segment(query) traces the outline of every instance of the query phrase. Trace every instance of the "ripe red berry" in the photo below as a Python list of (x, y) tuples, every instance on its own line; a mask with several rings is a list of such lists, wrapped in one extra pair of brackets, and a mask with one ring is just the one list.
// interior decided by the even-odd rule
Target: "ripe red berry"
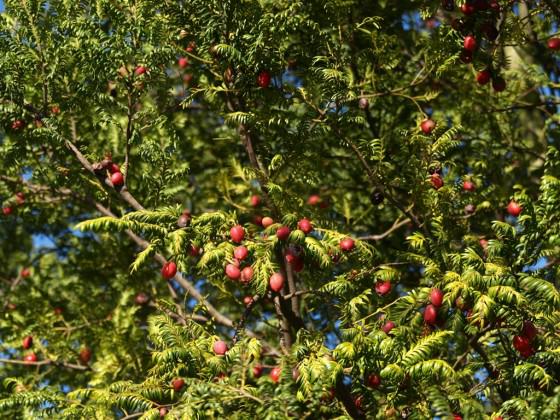
[(143, 66), (137, 66), (134, 72), (137, 76), (145, 74), (147, 72), (147, 68)]
[(22, 345), (23, 349), (30, 349), (33, 344), (33, 337), (31, 336), (26, 336), (23, 340)]
[(355, 407), (360, 411), (363, 405), (363, 396), (361, 395), (354, 398), (354, 403)]
[(387, 294), (391, 291), (392, 285), (390, 281), (377, 281), (375, 285), (375, 290), (378, 295), (383, 296)]
[(14, 195), (16, 196), (16, 201), (18, 205), (20, 205), (24, 204), (25, 200), (25, 196), (23, 192), (18, 192)]
[(178, 379), (174, 379), (171, 384), (175, 392), (179, 392), (184, 387), (185, 383), (185, 381), (181, 378), (176, 378)]
[(520, 352), (525, 352), (531, 349), (531, 345), (530, 340), (528, 337), (516, 335), (513, 339), (513, 344), (514, 348)]
[(435, 173), (431, 175), (431, 180), (430, 178), (433, 187), (437, 190), (439, 190), (444, 184), (443, 178), (442, 178), (440, 174), (436, 173)]
[(435, 288), (431, 290), (429, 298), (432, 305), (436, 307), (438, 307), (442, 306), (444, 294), (440, 289)]
[(92, 354), (92, 350), (90, 348), (86, 347), (85, 347), (80, 350), (79, 357), (80, 361), (84, 364), (88, 364), (91, 359)]
[(184, 57), (180, 57), (178, 60), (178, 66), (182, 69), (186, 68), (189, 64), (188, 58)]
[(471, 51), (463, 49), (459, 57), (462, 63), (463, 62), (464, 64), (468, 64), (472, 62), (473, 60), (473, 55)]
[(193, 244), (191, 244), (189, 250), (189, 254), (194, 257), (196, 257), (200, 254), (200, 250), (201, 251), (199, 247)]
[(436, 323), (437, 317), (437, 310), (435, 306), (431, 304), (426, 306), (423, 317), (425, 322), (429, 325), (433, 325)]
[(142, 292), (139, 292), (135, 297), (135, 304), (140, 305), (144, 305), (149, 302), (150, 298), (146, 293)]
[(258, 364), (256, 364), (253, 368), (252, 372), (254, 377), (257, 378), (259, 378), (262, 374), (264, 369), (262, 365)]
[(314, 194), (309, 196), (307, 202), (308, 205), (314, 206), (318, 205), (321, 201), (321, 197), (318, 195)]
[(308, 234), (312, 232), (313, 231), (313, 227), (311, 221), (307, 220), (309, 219), (303, 218), (305, 219), (301, 219), (298, 223), (298, 228), (306, 234)]
[(501, 92), (505, 90), (506, 88), (506, 83), (504, 79), (502, 77), (498, 76), (496, 77), (494, 77), (492, 81), (492, 86), (495, 92)]
[(261, 71), (258, 76), (257, 81), (258, 85), (262, 88), (266, 88), (269, 87), (271, 80), (271, 76), (269, 72), (265, 70), (266, 71)]
[(367, 385), (370, 387), (375, 389), (379, 387), (381, 383), (381, 379), (379, 375), (375, 374), (370, 374), (367, 379)]
[(248, 267), (243, 268), (241, 272), (241, 281), (246, 284), (250, 282), (253, 276), (254, 272), (253, 268), (250, 266), (246, 266)]
[(304, 263), (303, 258), (302, 258), (299, 256), (294, 256), (293, 260), (290, 263), (293, 270), (297, 273), (302, 271), (304, 267)]
[(365, 110), (369, 108), (369, 103), (368, 99), (364, 98), (360, 98), (358, 104), (360, 109)]
[(243, 300), (244, 305), (247, 306), (251, 305), (253, 303), (253, 299), (252, 296), (248, 295), (244, 297)]
[(166, 407), (162, 407), (159, 409), (159, 413), (160, 417), (165, 417), (168, 412), (168, 411)]
[(254, 216), (253, 217), (253, 224), (260, 226), (262, 226), (263, 217), (260, 215), (256, 215)]
[(273, 219), (267, 216), (265, 216), (264, 218), (263, 216), (261, 223), (264, 228), (268, 228), (270, 226), (274, 223)]
[(228, 348), (227, 344), (223, 341), (222, 340), (218, 340), (214, 342), (213, 346), (213, 350), (216, 355), (223, 355), (227, 352)]
[(473, 52), (475, 51), (478, 45), (477, 44), (476, 38), (473, 36), (469, 35), (464, 38), (464, 49), (468, 51)]
[(488, 70), (483, 70), (479, 72), (478, 72), (476, 76), (477, 83), (481, 85), (485, 85), (490, 81), (491, 77), (491, 72)]
[(111, 181), (114, 187), (115, 186), (122, 186), (124, 183), (124, 177), (122, 173), (120, 172), (116, 172), (111, 175)]
[(560, 38), (558, 38), (554, 37), (556, 38), (551, 38), (547, 41), (547, 45), (549, 49), (554, 50), (560, 50)]
[(523, 323), (521, 334), (526, 337), (531, 341), (537, 336), (538, 332), (536, 328), (532, 322), (526, 319)]
[(240, 225), (236, 225), (230, 229), (230, 236), (233, 242), (239, 243), (243, 241), (245, 235), (245, 231), (244, 228)]
[(282, 226), (278, 228), (276, 232), (276, 235), (278, 239), (283, 241), (288, 239), (290, 235), (291, 230), (290, 229), (288, 226)]
[(387, 334), (389, 334), (394, 327), (395, 327), (395, 323), (392, 321), (387, 321), (381, 328), (381, 330)]
[(234, 251), (234, 257), (238, 260), (244, 260), (248, 255), (248, 249), (244, 246), (238, 246), (240, 247), (236, 247)]
[(51, 108), (51, 113), (55, 115), (60, 114), (61, 111), (59, 106), (57, 105), (53, 105)]
[(474, 5), (469, 2), (466, 2), (468, 3), (464, 3), (461, 7), (461, 10), (464, 15), (469, 16), (475, 13), (476, 9), (475, 9)]
[(53, 311), (54, 311), (55, 315), (61, 315), (63, 312), (63, 308), (59, 307), (55, 307)]
[(13, 209), (12, 207), (3, 207), (2, 210), (3, 214), (6, 216), (10, 215), (12, 213)]
[(485, 251), (488, 246), (488, 240), (487, 240), (483, 238), (482, 237), (479, 241), (480, 246), (484, 249), (485, 249)]
[(462, 416), (458, 414), (454, 413), (453, 416), (453, 420), (462, 420)]
[(513, 200), (511, 201), (510, 201), (507, 207), (507, 211), (510, 215), (515, 217), (519, 216), (522, 211), (522, 206)]
[(420, 127), (423, 133), (427, 135), (428, 135), (435, 129), (436, 125), (435, 121), (434, 121), (431, 119), (426, 119), (421, 122)]
[(279, 367), (274, 367), (271, 371), (269, 375), (272, 380), (274, 383), (278, 383), (280, 379), (281, 373), (281, 368)]
[(23, 267), (20, 273), (20, 274), (22, 278), (26, 278), (30, 276), (31, 274), (31, 272), (29, 268), (25, 267), (24, 269)]
[(277, 292), (278, 292), (283, 289), (284, 281), (284, 276), (280, 273), (276, 273), (272, 274), (269, 280), (269, 285), (272, 291)]
[(339, 244), (340, 249), (345, 252), (347, 252), (352, 251), (355, 245), (354, 240), (350, 238), (347, 237), (347, 238), (342, 239)]
[(252, 195), (250, 199), (251, 205), (253, 207), (258, 207), (261, 203), (261, 197), (258, 195)]
[(26, 355), (23, 360), (27, 363), (30, 363), (37, 362), (38, 359), (36, 354), (34, 353), (30, 353)]
[(167, 280), (171, 279), (175, 276), (177, 272), (177, 268), (176, 263), (175, 263), (171, 261), (164, 264), (161, 271), (162, 276)]
[(471, 192), (475, 191), (476, 187), (474, 183), (470, 181), (464, 181), (463, 184), (463, 190)]
[(25, 122), (24, 121), (20, 119), (17, 119), (13, 121), (11, 127), (15, 130), (19, 130), (25, 127)]
[(233, 280), (237, 280), (241, 277), (241, 272), (239, 268), (233, 264), (227, 264), (225, 269), (225, 273), (227, 277)]
[(119, 165), (115, 163), (111, 162), (108, 166), (108, 169), (111, 174), (118, 173), (116, 172), (121, 172)]

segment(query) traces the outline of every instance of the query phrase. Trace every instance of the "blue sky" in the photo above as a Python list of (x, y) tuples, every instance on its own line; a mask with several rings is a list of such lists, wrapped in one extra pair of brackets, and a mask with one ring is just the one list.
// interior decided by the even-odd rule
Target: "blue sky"
[(3, 0), (0, 0), (0, 11), (3, 11), (4, 7), (3, 2)]

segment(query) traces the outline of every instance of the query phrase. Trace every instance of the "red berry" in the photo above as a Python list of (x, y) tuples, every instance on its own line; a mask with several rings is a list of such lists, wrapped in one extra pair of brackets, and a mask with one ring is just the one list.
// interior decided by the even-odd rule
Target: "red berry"
[(51, 108), (51, 113), (55, 115), (60, 114), (61, 111), (59, 106), (55, 105), (54, 104)]
[(25, 196), (23, 192), (18, 192), (14, 195), (16, 196), (16, 201), (18, 205), (20, 205), (24, 204), (25, 200)]
[(163, 277), (167, 280), (171, 279), (176, 276), (177, 271), (177, 267), (175, 263), (173, 262), (166, 262), (162, 268), (161, 273)]
[(230, 235), (233, 242), (239, 243), (243, 241), (245, 235), (245, 231), (243, 227), (240, 225), (236, 225), (230, 229)]
[(501, 92), (505, 90), (506, 88), (506, 83), (504, 79), (502, 77), (498, 76), (492, 79), (492, 86), (495, 92)]
[(311, 221), (307, 220), (309, 219), (303, 218), (305, 219), (301, 219), (298, 223), (298, 228), (306, 234), (308, 234), (313, 231), (313, 227)]
[(464, 49), (468, 51), (473, 52), (476, 50), (477, 46), (477, 42), (475, 37), (470, 35), (464, 38)]
[(461, 8), (462, 13), (468, 16), (472, 15), (476, 11), (474, 5), (470, 3), (466, 3), (462, 5)]
[(523, 323), (521, 334), (526, 337), (531, 341), (537, 336), (538, 332), (536, 328), (532, 322), (526, 319)]
[(135, 304), (140, 305), (144, 305), (149, 302), (150, 298), (146, 293), (140, 292), (135, 297)]
[(31, 272), (29, 268), (26, 267), (21, 270), (20, 274), (22, 278), (26, 278), (30, 276), (31, 274)]
[(85, 347), (80, 350), (79, 357), (80, 361), (84, 364), (88, 364), (91, 359), (92, 354), (92, 350), (90, 348), (86, 347)]
[(462, 416), (458, 414), (453, 414), (453, 419), (456, 420), (462, 420)]
[(184, 57), (180, 57), (178, 60), (178, 66), (182, 69), (186, 68), (189, 64), (188, 58)]
[(259, 215), (255, 215), (253, 218), (253, 223), (256, 225), (262, 226), (263, 224), (263, 217)]
[(248, 267), (243, 268), (241, 272), (241, 281), (246, 284), (250, 282), (253, 276), (254, 272), (253, 268), (250, 266), (246, 266)]
[(124, 178), (122, 173), (120, 172), (116, 172), (111, 175), (111, 181), (114, 187), (115, 186), (122, 186), (124, 183)]
[(354, 403), (355, 407), (360, 411), (363, 405), (363, 395), (362, 397), (361, 395), (354, 398)]
[(233, 264), (227, 264), (225, 269), (225, 273), (227, 277), (233, 280), (237, 280), (241, 277), (241, 272), (239, 268)]
[(172, 386), (175, 392), (179, 392), (184, 387), (185, 383), (185, 381), (181, 378), (177, 378), (172, 381)]
[(490, 81), (491, 77), (491, 72), (488, 70), (483, 70), (479, 72), (478, 72), (476, 76), (476, 79), (479, 85), (485, 85)]
[(430, 301), (433, 306), (438, 307), (442, 306), (444, 294), (440, 289), (435, 288), (431, 290), (430, 295)]
[(223, 355), (227, 352), (228, 348), (227, 344), (223, 341), (222, 340), (218, 340), (214, 342), (213, 346), (213, 350), (216, 355)]
[(12, 213), (13, 209), (12, 207), (3, 207), (2, 210), (3, 214), (6, 216), (10, 215)]
[(304, 262), (302, 258), (298, 256), (295, 256), (294, 259), (291, 264), (293, 270), (297, 273), (301, 272), (303, 270), (304, 266)]
[(198, 256), (200, 252), (200, 248), (193, 244), (191, 244), (189, 250), (189, 254), (194, 257)]
[(368, 99), (364, 98), (360, 98), (358, 104), (360, 109), (365, 110), (369, 108), (369, 103)]
[(24, 358), (23, 360), (28, 363), (36, 362), (38, 359), (36, 354), (34, 353), (29, 353), (28, 355), (24, 356)]
[(15, 130), (19, 130), (25, 127), (25, 122), (24, 121), (20, 119), (17, 119), (13, 121), (11, 127)]
[(61, 315), (63, 312), (63, 308), (59, 307), (55, 307), (54, 310), (55, 315)]
[(437, 310), (435, 306), (431, 304), (426, 306), (423, 317), (425, 322), (429, 325), (433, 325), (436, 323), (437, 317)]
[(516, 335), (513, 339), (513, 345), (515, 349), (521, 353), (527, 353), (533, 350), (530, 341), (528, 337)]
[(428, 135), (435, 129), (436, 125), (435, 121), (434, 121), (431, 119), (426, 119), (421, 122), (420, 127), (423, 133), (427, 135)]
[(479, 240), (479, 243), (482, 248), (485, 249), (488, 247), (488, 240), (487, 240), (483, 238)]
[(23, 349), (30, 349), (33, 344), (33, 337), (31, 336), (26, 336), (23, 340), (22, 345)]
[(257, 378), (261, 376), (263, 372), (264, 369), (262, 365), (258, 364), (256, 364), (253, 368), (252, 372), (254, 377)]
[(121, 172), (120, 168), (118, 164), (114, 163), (111, 162), (108, 168), (111, 174), (118, 173), (116, 172)]
[(389, 334), (391, 330), (395, 327), (395, 323), (392, 321), (387, 321), (381, 328), (381, 330), (387, 334)]
[(522, 206), (520, 205), (516, 202), (512, 200), (510, 202), (507, 207), (507, 211), (510, 215), (515, 217), (519, 216), (522, 211)]
[(146, 67), (142, 66), (137, 66), (134, 72), (138, 76), (146, 73), (147, 69)]
[(370, 387), (375, 389), (378, 388), (381, 383), (381, 379), (379, 375), (375, 374), (370, 374), (367, 379), (367, 385)]
[(250, 200), (252, 208), (253, 207), (258, 207), (261, 203), (261, 197), (258, 195), (252, 195)]
[(276, 234), (277, 238), (282, 241), (287, 240), (291, 232), (289, 227), (285, 226), (282, 226), (277, 229)]
[(560, 50), (560, 38), (551, 38), (547, 41), (547, 45), (549, 49), (554, 50)]
[(240, 247), (236, 247), (234, 251), (234, 257), (238, 260), (244, 260), (248, 255), (248, 249), (244, 246), (238, 246)]
[(243, 298), (243, 302), (245, 306), (248, 306), (252, 304), (253, 303), (253, 299), (252, 296), (248, 295)]
[(462, 63), (463, 62), (464, 64), (468, 64), (472, 62), (473, 60), (473, 55), (471, 51), (467, 50), (462, 50), (460, 55), (459, 57)]
[(387, 294), (391, 291), (392, 285), (390, 281), (377, 281), (375, 285), (375, 290), (378, 295), (383, 296)]
[(321, 200), (320, 196), (315, 194), (308, 197), (307, 204), (313, 206), (314, 206), (318, 205), (321, 201)]
[(354, 249), (355, 244), (353, 239), (347, 237), (347, 238), (342, 239), (339, 244), (340, 249), (345, 252), (348, 252)]
[(274, 367), (271, 371), (269, 375), (272, 380), (274, 383), (278, 383), (280, 379), (281, 373), (281, 368), (279, 367)]
[(262, 88), (266, 88), (269, 87), (271, 80), (271, 76), (269, 72), (267, 71), (261, 71), (258, 76), (257, 81), (258, 85)]
[(464, 181), (463, 184), (463, 190), (471, 192), (475, 191), (476, 187), (474, 183), (470, 181)]
[(443, 178), (442, 178), (440, 174), (436, 173), (434, 173), (433, 175), (432, 173), (430, 180), (432, 184), (433, 187), (437, 190), (439, 190), (444, 184)]
[(262, 225), (264, 228), (268, 228), (270, 226), (274, 223), (273, 219), (267, 216), (262, 218)]
[(297, 381), (300, 375), (299, 369), (296, 367), (295, 366), (292, 370), (292, 379), (295, 381)]
[(272, 291), (277, 292), (278, 292), (283, 289), (284, 281), (284, 276), (280, 273), (276, 273), (272, 274), (269, 280), (269, 285)]

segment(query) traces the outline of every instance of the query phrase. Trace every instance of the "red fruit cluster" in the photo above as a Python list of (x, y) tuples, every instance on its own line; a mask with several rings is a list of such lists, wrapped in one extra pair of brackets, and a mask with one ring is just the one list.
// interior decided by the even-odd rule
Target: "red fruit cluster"
[(521, 354), (521, 356), (526, 358), (531, 356), (536, 352), (533, 346), (533, 342), (537, 336), (538, 332), (536, 328), (532, 322), (528, 320), (525, 320), (520, 335), (514, 336), (513, 341), (513, 345), (516, 350)]

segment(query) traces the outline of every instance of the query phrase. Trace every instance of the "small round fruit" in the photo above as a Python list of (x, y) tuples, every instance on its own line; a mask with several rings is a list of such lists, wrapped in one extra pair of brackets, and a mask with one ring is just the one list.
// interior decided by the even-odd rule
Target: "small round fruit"
[(514, 217), (518, 217), (521, 214), (522, 210), (522, 206), (513, 200), (511, 201), (510, 201), (507, 207), (507, 211), (510, 215)]
[(278, 383), (280, 379), (281, 373), (281, 368), (279, 367), (274, 367), (271, 371), (269, 375), (271, 379), (274, 383)]
[(360, 98), (359, 101), (358, 105), (360, 109), (365, 110), (369, 108), (369, 103), (368, 99), (364, 98)]
[(177, 226), (181, 228), (187, 227), (190, 223), (192, 218), (191, 214), (189, 210), (184, 210), (180, 217), (178, 218), (177, 222)]
[(506, 88), (506, 83), (504, 79), (502, 77), (498, 76), (492, 79), (492, 86), (495, 92), (501, 92), (505, 90)]
[(484, 85), (488, 84), (491, 78), (491, 72), (488, 70), (483, 70), (479, 72), (478, 72), (476, 76), (476, 80), (478, 84), (483, 85)]
[(51, 113), (55, 115), (60, 114), (61, 111), (59, 106), (57, 105), (53, 105), (51, 108)]
[(145, 74), (147, 72), (147, 68), (144, 66), (137, 66), (134, 72), (135, 74), (135, 75), (139, 76)]
[(243, 300), (244, 305), (247, 306), (252, 305), (254, 301), (252, 297), (253, 296), (248, 295), (244, 297)]
[(535, 338), (538, 334), (538, 331), (535, 326), (531, 321), (527, 320), (526, 319), (523, 323), (521, 334), (526, 337), (531, 341), (535, 339)]
[(471, 51), (466, 50), (462, 50), (460, 55), (459, 58), (464, 64), (468, 64), (472, 62), (473, 60), (473, 55)]
[(261, 197), (258, 195), (252, 195), (250, 199), (251, 205), (253, 207), (258, 207), (261, 203)]
[(239, 268), (233, 264), (227, 264), (225, 270), (225, 272), (226, 276), (232, 280), (237, 280), (241, 277), (241, 272)]
[(468, 51), (473, 52), (476, 50), (478, 45), (475, 37), (470, 35), (464, 38), (464, 44), (463, 42), (464, 48), (464, 49)]
[(233, 242), (239, 243), (242, 242), (245, 236), (245, 232), (244, 228), (240, 225), (236, 225), (230, 229), (230, 236)]
[(290, 229), (288, 226), (282, 226), (278, 228), (276, 232), (276, 235), (278, 239), (283, 241), (288, 239), (290, 235), (291, 230)]
[(375, 374), (370, 374), (367, 379), (367, 385), (372, 388), (376, 389), (380, 386), (381, 382), (381, 379), (379, 375)]
[(188, 58), (184, 57), (180, 57), (178, 60), (178, 66), (182, 69), (188, 67), (189, 63)]
[(382, 204), (385, 198), (383, 192), (377, 190), (373, 192), (370, 198), (372, 204), (377, 205)]
[(17, 119), (13, 121), (11, 127), (14, 130), (19, 130), (25, 127), (25, 122), (24, 121), (20, 119)]
[(122, 173), (120, 172), (114, 172), (111, 176), (111, 181), (113, 185), (113, 186), (117, 187), (118, 186), (122, 186), (124, 183), (124, 177)]
[(381, 330), (387, 334), (389, 334), (394, 327), (395, 327), (395, 323), (392, 321), (387, 321), (381, 328)]
[(467, 204), (466, 206), (465, 204), (464, 211), (466, 215), (469, 215), (474, 214), (476, 210), (476, 206), (473, 204)]
[(9, 207), (3, 207), (2, 209), (3, 215), (7, 216), (9, 215), (13, 212), (13, 208), (8, 206)]
[(80, 361), (84, 364), (88, 364), (91, 359), (92, 354), (92, 350), (90, 349), (91, 348), (85, 347), (81, 349), (79, 353), (79, 357)]
[(469, 16), (476, 12), (474, 5), (468, 2), (466, 3), (464, 3), (461, 7), (461, 11), (464, 15)]
[(355, 244), (354, 240), (348, 237), (343, 239), (342, 239), (339, 244), (340, 249), (345, 252), (348, 252), (353, 250), (355, 246)]
[(443, 179), (440, 174), (436, 173), (435, 173), (431, 175), (430, 180), (434, 189), (438, 190), (443, 187), (444, 183)]
[(185, 381), (181, 378), (176, 378), (178, 379), (174, 379), (171, 384), (175, 392), (179, 392), (184, 387), (185, 383)]
[(553, 37), (555, 38), (550, 38), (547, 42), (547, 44), (548, 48), (555, 51), (560, 50), (560, 38)]
[(143, 292), (141, 292), (136, 295), (134, 300), (136, 305), (144, 305), (148, 303), (150, 299), (149, 295)]
[(27, 363), (29, 364), (32, 363), (37, 362), (38, 358), (36, 354), (32, 352), (26, 355), (23, 360)]
[(15, 195), (16, 199), (16, 203), (19, 205), (23, 205), (25, 202), (25, 196), (23, 192), (17, 192)]
[(238, 246), (240, 247), (236, 247), (234, 251), (234, 257), (238, 260), (244, 260), (248, 255), (248, 249), (244, 246)]
[(167, 280), (171, 279), (176, 276), (177, 271), (177, 267), (175, 263), (171, 261), (164, 264), (161, 271), (162, 276)]
[(260, 88), (265, 88), (269, 87), (271, 80), (271, 76), (269, 72), (265, 70), (260, 72), (257, 78), (257, 82)]
[(228, 351), (228, 347), (226, 343), (225, 342), (221, 340), (218, 340), (214, 342), (213, 346), (213, 350), (216, 355), (223, 355)]
[(485, 250), (487, 249), (488, 245), (488, 240), (487, 240), (483, 238), (481, 238), (480, 240), (479, 238), (479, 243), (481, 247)]
[(253, 276), (254, 272), (253, 268), (251, 266), (247, 266), (241, 270), (241, 281), (246, 284), (250, 282)]
[(268, 228), (270, 226), (274, 223), (273, 219), (271, 217), (265, 216), (264, 218), (263, 216), (261, 223), (264, 228)]
[(470, 181), (467, 180), (463, 182), (463, 190), (471, 192), (475, 191), (476, 187), (474, 183)]
[(431, 119), (426, 119), (421, 122), (420, 127), (423, 133), (427, 135), (428, 135), (435, 129), (436, 125), (435, 121), (434, 121)]
[(307, 202), (308, 205), (315, 206), (321, 203), (321, 198), (319, 195), (315, 194), (309, 196)]
[(377, 281), (375, 285), (375, 290), (377, 294), (381, 296), (385, 296), (387, 294), (391, 291), (392, 285), (390, 281)]
[(277, 292), (281, 291), (284, 285), (284, 277), (281, 273), (277, 272), (277, 273), (272, 274), (269, 280), (269, 285), (271, 290), (275, 292)]
[(189, 248), (189, 252), (190, 256), (195, 257), (196, 257), (200, 254), (201, 250), (199, 247), (194, 244), (191, 244)]
[(27, 350), (28, 349), (32, 347), (33, 343), (33, 337), (31, 336), (26, 336), (23, 340), (22, 345), (23, 349)]
[(29, 268), (25, 267), (24, 269), (23, 267), (20, 273), (20, 274), (22, 278), (26, 278), (30, 276), (31, 274), (31, 272)]
[(311, 221), (305, 218), (303, 219), (301, 219), (298, 223), (298, 228), (306, 234), (308, 234), (312, 232), (313, 231), (313, 227)]
[(437, 317), (437, 308), (433, 305), (431, 304), (426, 306), (423, 317), (425, 322), (429, 325), (433, 325), (436, 323)]
[(253, 367), (252, 372), (252, 373), (255, 378), (258, 378), (263, 375), (262, 374), (264, 369), (262, 365), (258, 364), (257, 364)]
[(444, 295), (443, 291), (437, 288), (435, 288), (431, 290), (430, 294), (429, 299), (432, 305), (436, 307), (441, 307), (443, 303), (443, 299)]

